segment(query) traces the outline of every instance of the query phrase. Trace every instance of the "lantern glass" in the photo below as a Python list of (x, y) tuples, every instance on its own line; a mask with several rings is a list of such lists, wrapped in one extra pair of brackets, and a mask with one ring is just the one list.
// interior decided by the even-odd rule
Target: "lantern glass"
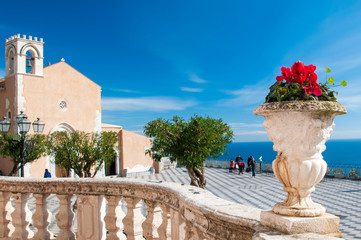
[(20, 115), (19, 113), (16, 117), (16, 123), (19, 124), (19, 123), (23, 118), (27, 118), (26, 113), (25, 115), (23, 111), (20, 111)]
[(9, 131), (11, 123), (10, 122), (5, 116), (3, 121), (0, 121), (0, 132), (5, 133), (7, 133)]
[(42, 133), (44, 129), (45, 125), (45, 123), (41, 120), (39, 119), (41, 118), (37, 118), (37, 120), (33, 122), (33, 129), (35, 133)]
[(18, 125), (20, 132), (21, 133), (27, 133), (29, 131), (31, 123), (27, 118), (26, 115), (23, 119), (19, 120)]

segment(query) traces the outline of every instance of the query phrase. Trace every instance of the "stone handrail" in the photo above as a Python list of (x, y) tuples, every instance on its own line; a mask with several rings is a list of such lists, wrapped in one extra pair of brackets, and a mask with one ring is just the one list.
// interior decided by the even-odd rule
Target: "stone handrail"
[[(59, 210), (56, 214), (57, 225), (60, 230), (55, 239), (210, 239), (251, 239), (255, 232), (269, 229), (260, 224), (260, 210), (224, 200), (217, 197), (205, 190), (191, 186), (167, 182), (123, 179), (70, 179), (66, 178), (50, 179), (33, 179), (6, 177), (0, 177), (0, 239), (51, 239), (52, 234), (49, 230), (47, 198), (50, 194), (55, 194), (59, 200)], [(30, 194), (36, 199), (36, 207), (31, 219), (32, 225), (38, 230), (29, 235), (26, 207)], [(11, 214), (11, 222), (7, 217), (9, 209), (7, 205), (11, 198), (15, 207)], [(121, 203), (120, 199), (125, 201), (127, 210), (126, 214), (118, 207)], [(145, 204), (147, 212), (146, 217), (141, 212), (141, 201)], [(72, 223), (76, 215), (77, 233), (73, 232)], [(70, 199), (75, 195), (77, 204), (75, 211)], [(102, 219), (102, 207), (106, 201), (105, 216)], [(10, 221), (13, 227), (7, 227)]]
[[(59, 178), (55, 179), (34, 179), (7, 177), (0, 177), (0, 239), (90, 239), (94, 240), (107, 239), (144, 239), (149, 240), (158, 239), (162, 240), (167, 239), (177, 240), (220, 239), (228, 240), (237, 239), (297, 239), (304, 237), (308, 239), (336, 239), (330, 236), (314, 234), (316, 230), (309, 227), (308, 220), (303, 220), (300, 226), (308, 226), (301, 231), (302, 236), (291, 231), (277, 231), (265, 226), (272, 225), (272, 217), (267, 224), (261, 224), (262, 210), (231, 202), (217, 197), (208, 191), (192, 186), (169, 182), (137, 180), (124, 178), (80, 179)], [(55, 214), (55, 220), (50, 223), (59, 229), (54, 233), (49, 231), (49, 225), (52, 218), (49, 214)], [(27, 206), (32, 200), (34, 206), (31, 212)], [(49, 200), (51, 196), (58, 199), (56, 207), (53, 200)]]

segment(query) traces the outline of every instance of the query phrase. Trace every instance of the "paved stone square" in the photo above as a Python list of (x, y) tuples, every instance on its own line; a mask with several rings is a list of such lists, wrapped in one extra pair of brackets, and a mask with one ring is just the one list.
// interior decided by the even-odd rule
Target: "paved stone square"
[[(283, 187), (273, 175), (264, 173), (260, 174), (256, 174), (256, 178), (252, 178), (250, 173), (246, 173), (238, 175), (237, 170), (230, 174), (228, 169), (214, 168), (206, 168), (207, 189), (215, 195), (224, 199), (242, 204), (255, 207), (266, 210), (271, 209), (274, 204), (286, 199), (286, 193), (283, 189)], [(328, 213), (333, 214), (340, 217), (340, 229), (343, 234), (343, 239), (361, 239), (361, 181), (341, 179), (328, 179), (316, 185), (316, 190), (312, 194), (312, 198), (314, 202), (322, 204)], [(151, 180), (158, 180), (183, 183), (184, 184), (190, 184), (190, 179), (185, 168), (177, 168), (168, 170), (160, 174), (141, 176), (136, 178)]]

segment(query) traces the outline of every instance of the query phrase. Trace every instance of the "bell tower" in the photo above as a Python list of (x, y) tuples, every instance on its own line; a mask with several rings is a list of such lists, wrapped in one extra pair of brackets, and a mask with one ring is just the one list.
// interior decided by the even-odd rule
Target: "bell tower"
[(5, 58), (6, 72), (6, 76), (9, 76), (15, 74), (33, 75), (43, 77), (43, 45), (44, 43), (41, 37), (38, 41), (37, 37), (28, 36), (27, 39), (25, 34), (21, 39), (20, 34), (18, 34), (13, 36), (6, 40), (5, 45)]

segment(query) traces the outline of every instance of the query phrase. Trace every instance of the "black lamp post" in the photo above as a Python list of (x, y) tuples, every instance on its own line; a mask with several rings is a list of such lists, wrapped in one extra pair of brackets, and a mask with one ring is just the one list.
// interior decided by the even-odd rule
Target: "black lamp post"
[[(26, 145), (25, 147), (26, 141), (26, 134), (29, 132), (31, 124), (27, 117), (22, 111), (19, 112), (21, 113), (16, 116), (16, 122), (18, 126), (20, 135), (21, 157), (20, 167), (21, 173), (21, 177), (24, 177), (24, 161), (25, 153)], [(37, 119), (37, 120), (32, 123), (34, 132), (37, 133), (42, 133), (44, 129), (45, 123), (38, 118)], [(4, 121), (0, 121), (0, 132), (5, 133), (9, 131), (11, 125), (10, 121), (5, 118), (7, 117), (4, 117)], [(18, 141), (20, 140), (16, 140), (14, 141)]]

